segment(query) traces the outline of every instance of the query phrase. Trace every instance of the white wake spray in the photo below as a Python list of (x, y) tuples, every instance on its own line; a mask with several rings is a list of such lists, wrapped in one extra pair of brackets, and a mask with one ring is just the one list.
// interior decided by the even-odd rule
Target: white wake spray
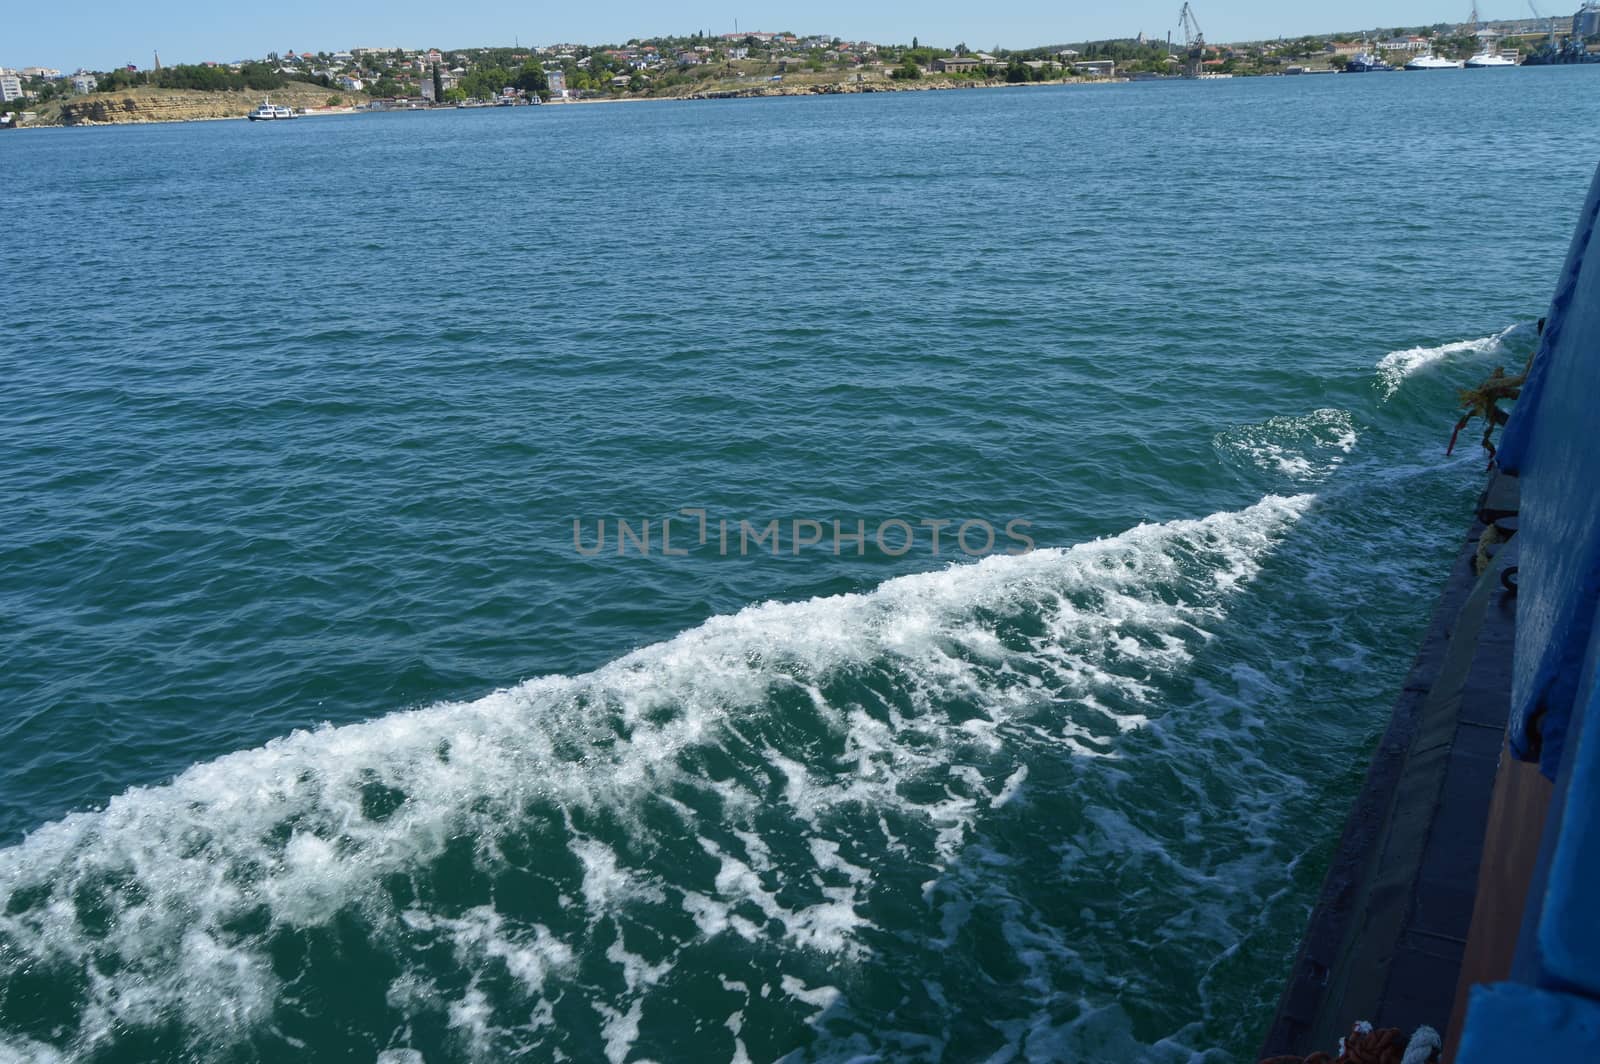
[[(502, 844), (534, 808), (565, 821), (575, 897), (589, 924), (638, 904), (680, 913), (699, 941), (729, 934), (844, 958), (861, 957), (862, 906), (874, 873), (841, 850), (837, 813), (882, 827), (882, 857), (939, 868), (957, 856), (976, 821), (1026, 790), (1027, 770), (1007, 765), (991, 780), (994, 755), (1014, 744), (1048, 742), (1065, 755), (1116, 756), (1116, 734), (1142, 725), (1156, 678), (1181, 672), (1204, 633), (1314, 497), (1268, 497), (1245, 510), (1136, 528), (1108, 539), (892, 579), (867, 593), (753, 606), (623, 657), (587, 675), (543, 677), (474, 701), (393, 714), (367, 723), (301, 732), (188, 769), (168, 785), (131, 789), (99, 811), (70, 815), (0, 853), (0, 978), (22, 968), (55, 973), (78, 995), (76, 1029), (55, 1047), (13, 1038), (8, 1051), (34, 1059), (81, 1055), (115, 1041), (118, 1030), (178, 1024), (203, 1058), (268, 1025), (285, 992), (268, 947), (275, 931), (327, 927), (340, 913), (357, 913), (375, 935), (452, 950), (465, 968), (501, 971), (535, 1006), (524, 1042), (550, 1019), (540, 991), (572, 969), (582, 943), (565, 941), (542, 920), (507, 916), (490, 904), (452, 915), (390, 904), (385, 877), (414, 875), (467, 839), (476, 865), (495, 867)], [(658, 831), (637, 814), (647, 799), (669, 803), (711, 871), (672, 878), (625, 859), (611, 841), (584, 834), (584, 817), (605, 816), (639, 839)], [(420, 970), (394, 980), (387, 995), (392, 1009), (443, 1008), (473, 1055), (499, 1053), (492, 1003), (478, 986), (445, 1003)], [(611, 1055), (626, 1056), (643, 1003), (668, 969), (627, 951), (619, 938), (606, 954), (626, 989), (595, 1005)], [(829, 738), (827, 750), (782, 748), (774, 716), (800, 706)], [(802, 869), (770, 853), (757, 818), (775, 815), (810, 844)], [(713, 826), (672, 794), (711, 794), (721, 813)], [(723, 755), (745, 772), (713, 779), (700, 764), (707, 751)], [(883, 827), (886, 815), (926, 828), (920, 842)], [(820, 885), (802, 902), (782, 888), (811, 881)], [(839, 697), (857, 675), (866, 694)], [(931, 797), (927, 781), (952, 780)]]
[(1532, 332), (1535, 326), (1530, 323), (1518, 323), (1490, 336), (1429, 347), (1417, 347), (1394, 351), (1387, 354), (1376, 364), (1378, 382), (1384, 400), (1392, 398), (1409, 378), (1433, 366), (1462, 355), (1496, 354), (1504, 350), (1508, 339)]

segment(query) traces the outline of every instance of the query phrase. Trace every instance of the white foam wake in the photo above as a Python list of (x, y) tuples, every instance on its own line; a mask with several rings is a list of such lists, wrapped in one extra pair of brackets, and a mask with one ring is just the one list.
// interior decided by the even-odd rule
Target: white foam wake
[(1213, 440), (1214, 447), (1226, 457), (1243, 459), (1260, 469), (1309, 483), (1324, 480), (1340, 467), (1360, 440), (1351, 412), (1341, 409), (1323, 408), (1304, 415), (1273, 417), (1259, 424), (1239, 426), (1220, 433)]
[[(976, 819), (1015, 800), (1028, 775), (1002, 754), (1015, 743), (1047, 743), (1063, 753), (1114, 757), (1117, 736), (1153, 712), (1155, 678), (1175, 672), (1313, 497), (1268, 497), (1243, 511), (1135, 528), (1113, 538), (889, 580), (869, 593), (753, 606), (617, 660), (588, 675), (544, 677), (475, 701), (400, 713), (362, 724), (302, 732), (189, 769), (168, 785), (130, 789), (99, 811), (70, 815), (0, 853), (0, 979), (21, 969), (53, 973), (76, 997), (76, 1022), (57, 1047), (74, 1056), (100, 1048), (128, 1029), (176, 1026), (189, 1034), (195, 1056), (210, 1056), (270, 1022), (286, 991), (268, 946), (276, 932), (324, 927), (352, 911), (378, 936), (456, 955), (467, 972), (491, 967), (533, 1002), (549, 980), (567, 977), (584, 945), (581, 928), (640, 905), (678, 913), (701, 941), (725, 934), (844, 957), (863, 955), (861, 906), (874, 874), (840, 849), (844, 822), (873, 824), (884, 861), (913, 851), (919, 867), (939, 867), (956, 856)], [(444, 913), (385, 894), (386, 877), (413, 876), (465, 843), (477, 867), (493, 870), (532, 810), (554, 823), (574, 895), (553, 914), (507, 915), (490, 904)], [(391, 1009), (442, 1008), (471, 1056), (499, 1055), (494, 1004), (477, 980), (446, 1003), (426, 973), (406, 971), (388, 987)], [(618, 938), (604, 951), (626, 989), (594, 1005), (610, 1055), (626, 1057), (643, 1002), (671, 965), (646, 963)], [(705, 873), (662, 873), (587, 827), (597, 816), (649, 844), (661, 830), (638, 812), (647, 800), (666, 804), (701, 850)], [(826, 740), (786, 745), (788, 714), (806, 717)], [(808, 841), (774, 857), (773, 831)], [(716, 801), (712, 821), (690, 805), (694, 794)], [(13, 1039), (10, 1050), (43, 1056), (45, 1046)], [(739, 771), (707, 770), (708, 751)]]
[(1503, 350), (1508, 339), (1530, 331), (1533, 326), (1527, 323), (1518, 323), (1490, 336), (1429, 347), (1415, 347), (1388, 353), (1377, 364), (1378, 383), (1384, 400), (1391, 398), (1402, 386), (1407, 379), (1430, 367), (1460, 355), (1497, 353)]

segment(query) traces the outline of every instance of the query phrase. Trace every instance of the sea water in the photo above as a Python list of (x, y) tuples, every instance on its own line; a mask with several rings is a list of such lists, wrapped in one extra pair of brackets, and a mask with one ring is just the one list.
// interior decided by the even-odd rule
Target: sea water
[(1599, 147), (1600, 71), (1550, 69), (368, 115), (274, 124), (209, 123), (0, 134), (6, 173), (0, 415), (0, 1058), (26, 1060), (1247, 1060), (1267, 1024), (1330, 851), (1483, 480), (1475, 440), (1444, 457), (1458, 390), (1527, 359)]

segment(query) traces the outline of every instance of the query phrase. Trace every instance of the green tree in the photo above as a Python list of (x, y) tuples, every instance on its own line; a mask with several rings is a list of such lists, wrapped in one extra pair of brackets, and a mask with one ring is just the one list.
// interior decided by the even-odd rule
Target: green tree
[(512, 84), (517, 88), (529, 93), (537, 93), (543, 98), (547, 98), (549, 94), (549, 82), (546, 73), (538, 63), (530, 61), (524, 64)]
[(268, 90), (280, 87), (284, 84), (284, 79), (271, 65), (263, 63), (247, 63), (242, 65), (240, 75), (243, 79), (245, 88), (256, 90)]
[(907, 55), (899, 66), (891, 71), (891, 77), (897, 80), (919, 80), (922, 76), (922, 70), (911, 56)]
[(486, 99), (496, 96), (506, 87), (512, 84), (513, 78), (509, 71), (499, 67), (479, 68), (462, 79), (461, 86), (469, 98)]
[(433, 97), (436, 102), (442, 101), (444, 95), (442, 75), (438, 64), (434, 64), (432, 69)]

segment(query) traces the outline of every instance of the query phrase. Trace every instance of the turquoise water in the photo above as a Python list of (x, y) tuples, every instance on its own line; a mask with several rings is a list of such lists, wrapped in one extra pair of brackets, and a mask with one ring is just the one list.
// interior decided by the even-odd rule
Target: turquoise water
[[(1594, 70), (1553, 69), (476, 112), (26, 132), (0, 142), (16, 195), (6, 218), (0, 552), (0, 1058), (92, 1060), (1241, 1060), (1263, 1033), (1333, 842), (1462, 529), (1484, 462), (1471, 444), (1445, 460), (1455, 390), (1527, 355), (1600, 144)], [(950, 542), (964, 521), (996, 529), (995, 552), (980, 560)], [(617, 553), (617, 521), (654, 528), (650, 552)], [(739, 529), (776, 521), (782, 542), (740, 550)], [(816, 521), (822, 542), (794, 549), (795, 522)]]

